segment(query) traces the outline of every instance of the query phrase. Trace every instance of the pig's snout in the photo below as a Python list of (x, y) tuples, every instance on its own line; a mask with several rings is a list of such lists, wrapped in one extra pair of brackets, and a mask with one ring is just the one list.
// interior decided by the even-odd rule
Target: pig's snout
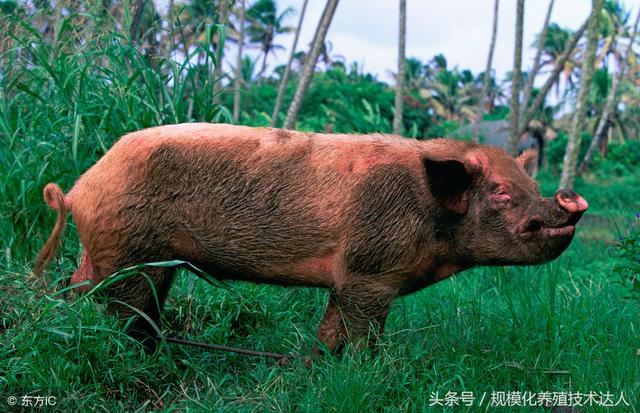
[(572, 221), (578, 222), (577, 221), (588, 208), (588, 202), (582, 197), (573, 191), (568, 189), (563, 189), (558, 191), (555, 195), (555, 199), (560, 208), (572, 216)]

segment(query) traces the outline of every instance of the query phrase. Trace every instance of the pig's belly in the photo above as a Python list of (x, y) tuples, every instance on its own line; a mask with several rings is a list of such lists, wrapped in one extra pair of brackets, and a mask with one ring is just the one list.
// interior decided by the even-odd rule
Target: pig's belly
[(220, 279), (241, 280), (262, 283), (290, 286), (322, 287), (331, 288), (336, 286), (334, 275), (336, 271), (336, 253), (320, 257), (314, 257), (276, 265), (270, 265), (262, 269), (240, 263), (234, 268), (223, 263), (209, 262), (193, 263), (199, 268), (211, 275)]

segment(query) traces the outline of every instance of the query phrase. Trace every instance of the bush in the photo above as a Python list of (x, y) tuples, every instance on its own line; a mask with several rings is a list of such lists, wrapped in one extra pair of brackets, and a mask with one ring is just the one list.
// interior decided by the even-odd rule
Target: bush
[(627, 174), (636, 172), (640, 166), (640, 141), (636, 141), (626, 140), (628, 141), (612, 143), (608, 146), (607, 158), (603, 158), (597, 150), (590, 167), (598, 173), (601, 178), (605, 179), (612, 176), (622, 176)]
[(618, 277), (619, 281), (629, 293), (628, 298), (640, 300), (640, 212), (636, 212), (636, 221), (629, 233), (625, 236), (620, 237), (614, 254), (617, 258), (617, 262), (613, 268), (613, 274)]
[[(228, 111), (214, 103), (213, 71), (216, 56), (208, 50), (197, 48), (192, 57), (200, 52), (206, 55), (201, 64), (178, 64), (169, 58), (146, 56), (137, 44), (132, 43), (126, 31), (93, 31), (91, 27), (102, 27), (95, 16), (87, 15), (86, 28), (77, 22), (78, 16), (71, 13), (61, 24), (57, 42), (51, 45), (29, 21), (16, 14), (3, 18), (2, 23), (9, 26), (11, 47), (1, 56), (0, 73), (0, 194), (4, 202), (0, 212), (0, 231), (3, 235), (0, 250), (15, 258), (29, 258), (33, 255), (32, 246), (42, 244), (44, 236), (40, 231), (49, 231), (52, 218), (42, 200), (42, 189), (47, 182), (56, 181), (66, 190), (71, 187), (75, 179), (110, 147), (114, 140), (128, 132), (152, 126), (193, 121), (217, 121), (226, 119)], [(210, 23), (204, 31), (209, 44), (218, 26)]]

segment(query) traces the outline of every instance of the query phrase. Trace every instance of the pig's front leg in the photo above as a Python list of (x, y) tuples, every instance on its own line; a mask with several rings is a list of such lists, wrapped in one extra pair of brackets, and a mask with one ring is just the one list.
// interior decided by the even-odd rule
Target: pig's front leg
[[(320, 342), (324, 344), (325, 348), (330, 352), (336, 352), (341, 347), (346, 336), (346, 330), (341, 315), (338, 304), (338, 300), (334, 291), (331, 291), (329, 295), (329, 299), (325, 313), (318, 329), (317, 336)], [(313, 352), (319, 354), (321, 350), (314, 346)]]
[(325, 314), (318, 330), (318, 338), (330, 352), (339, 352), (347, 339), (356, 345), (366, 340), (371, 348), (376, 343), (378, 336), (382, 335), (390, 304), (397, 295), (398, 290), (376, 280), (372, 276), (359, 277), (348, 280), (341, 288), (332, 290)]

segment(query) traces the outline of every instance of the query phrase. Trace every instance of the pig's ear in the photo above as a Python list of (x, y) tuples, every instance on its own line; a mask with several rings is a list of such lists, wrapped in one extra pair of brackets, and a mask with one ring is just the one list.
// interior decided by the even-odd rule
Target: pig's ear
[(532, 148), (525, 151), (516, 158), (516, 163), (530, 176), (532, 176), (534, 171), (537, 160), (537, 151)]
[(429, 188), (434, 197), (448, 210), (457, 214), (465, 214), (468, 210), (471, 194), (471, 188), (476, 177), (480, 172), (479, 165), (475, 165), (466, 160), (456, 159), (434, 159), (430, 157), (424, 157), (423, 162)]

